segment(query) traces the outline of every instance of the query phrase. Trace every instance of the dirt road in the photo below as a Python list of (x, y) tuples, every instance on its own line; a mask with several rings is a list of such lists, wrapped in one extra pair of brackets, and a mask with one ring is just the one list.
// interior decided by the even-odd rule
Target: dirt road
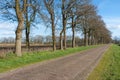
[(78, 53), (70, 55), (56, 59), (52, 60), (39, 63), (33, 64), (32, 65), (21, 68), (14, 70), (13, 70), (9, 72), (0, 74), (0, 80), (86, 80), (86, 78), (88, 75), (93, 69), (100, 59), (103, 53), (108, 49), (109, 45), (106, 45), (96, 48), (85, 51)]

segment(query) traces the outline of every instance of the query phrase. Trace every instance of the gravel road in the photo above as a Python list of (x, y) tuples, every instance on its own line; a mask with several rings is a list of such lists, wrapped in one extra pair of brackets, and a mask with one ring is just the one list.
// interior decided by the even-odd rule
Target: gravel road
[(74, 54), (69, 55), (64, 57), (62, 57), (55, 59), (51, 60), (38, 63), (33, 64), (28, 66), (24, 66), (24, 67), (9, 71), (10, 72), (0, 73), (0, 80), (86, 80), (86, 79), (89, 74), (94, 68), (101, 58), (104, 52), (108, 49), (109, 45), (103, 45), (105, 46), (101, 46), (97, 48), (96, 48), (81, 52)]

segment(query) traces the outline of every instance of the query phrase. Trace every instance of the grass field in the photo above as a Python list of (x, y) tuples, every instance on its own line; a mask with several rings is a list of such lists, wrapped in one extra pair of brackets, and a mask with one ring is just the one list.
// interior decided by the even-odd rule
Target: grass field
[(42, 61), (51, 59), (63, 56), (77, 52), (81, 51), (86, 50), (97, 47), (98, 46), (90, 46), (86, 47), (83, 47), (69, 48), (65, 50), (58, 50), (54, 52), (52, 51), (45, 51), (41, 52), (27, 53), (23, 54), (23, 56), (21, 57), (16, 57), (14, 53), (13, 55), (12, 53), (8, 55), (7, 56), (6, 58), (2, 59), (0, 59), (0, 73), (6, 71), (16, 68), (29, 64), (32, 64), (33, 63)]
[(111, 45), (111, 46), (107, 52), (103, 55), (103, 57), (100, 62), (94, 70), (90, 75), (87, 80), (120, 80), (120, 46), (115, 45)]

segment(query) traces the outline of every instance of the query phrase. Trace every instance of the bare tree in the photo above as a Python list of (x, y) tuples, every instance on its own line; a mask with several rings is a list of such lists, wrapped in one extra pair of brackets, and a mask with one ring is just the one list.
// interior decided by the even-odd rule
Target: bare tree
[(81, 13), (81, 8), (84, 4), (85, 6), (86, 0), (74, 0), (74, 2), (73, 4), (72, 2), (73, 6), (70, 10), (70, 14), (69, 12), (71, 21), (72, 35), (72, 46), (74, 49), (75, 45), (75, 30), (77, 26), (79, 23), (77, 20), (80, 19), (78, 18), (84, 15)]
[[(66, 31), (67, 21), (69, 16), (70, 10), (73, 6), (74, 0), (62, 0), (62, 5), (61, 3), (62, 7), (61, 5), (62, 18), (62, 29), (60, 33), (60, 49), (63, 49), (63, 45), (65, 50), (66, 48)], [(63, 35), (63, 36), (62, 37), (62, 35)]]
[(75, 2), (74, 5), (71, 9), (70, 15), (71, 21), (72, 34), (72, 46), (74, 49), (75, 45), (75, 32), (76, 22), (78, 15), (76, 15), (77, 11), (76, 13), (77, 8), (76, 10), (77, 7)]
[(54, 4), (55, 4), (54, 0), (44, 0), (44, 2), (48, 12), (49, 12), (51, 21), (50, 20), (52, 29), (52, 33), (53, 47), (53, 51), (57, 50), (56, 49), (56, 43), (55, 30), (55, 17), (54, 6), (55, 8)]
[(83, 14), (79, 19), (81, 26), (80, 28), (82, 29), (84, 36), (84, 45), (87, 46), (88, 44), (88, 36), (89, 28), (90, 28), (88, 20), (90, 19), (93, 14), (93, 17), (96, 12), (95, 7), (92, 5), (88, 3), (84, 5), (83, 4), (83, 9), (82, 14)]
[(37, 5), (38, 7), (37, 2), (37, 0), (27, 0), (27, 5), (28, 3), (30, 7), (27, 6), (26, 8), (25, 17), (25, 28), (26, 42), (26, 46), (29, 50), (30, 44), (30, 40), (29, 39), (31, 26), (33, 25), (33, 22), (35, 22), (35, 19), (37, 11)]
[(20, 0), (15, 0), (15, 10), (18, 22), (18, 24), (16, 32), (16, 36), (15, 49), (16, 49), (15, 52), (17, 55), (18, 56), (22, 56), (21, 49), (21, 42), (22, 32), (24, 25), (24, 15), (26, 11), (27, 4), (27, 0), (23, 0), (23, 2), (22, 4)]
[[(17, 28), (15, 32), (16, 34), (16, 36), (15, 49), (16, 47), (15, 52), (17, 55), (17, 56), (21, 56), (22, 55), (21, 50), (21, 45), (22, 31), (24, 29), (24, 25), (25, 26), (30, 26), (31, 22), (29, 17), (26, 16), (26, 15), (31, 13), (32, 12), (28, 13), (28, 7), (32, 7), (33, 9), (33, 5), (32, 5), (34, 1), (37, 1), (35, 0), (6, 0), (4, 1), (0, 1), (0, 4), (3, 4), (1, 5), (0, 6), (1, 10), (2, 8), (2, 16), (1, 16), (3, 20), (13, 21), (18, 22), (18, 24)], [(27, 36), (29, 34), (29, 30), (28, 27), (27, 27), (28, 32), (26, 33), (28, 33)], [(29, 2), (32, 1), (32, 3)], [(29, 19), (28, 21), (26, 20)], [(33, 16), (32, 14), (31, 16)], [(34, 14), (34, 11), (33, 12)], [(26, 18), (28, 19), (25, 19)]]

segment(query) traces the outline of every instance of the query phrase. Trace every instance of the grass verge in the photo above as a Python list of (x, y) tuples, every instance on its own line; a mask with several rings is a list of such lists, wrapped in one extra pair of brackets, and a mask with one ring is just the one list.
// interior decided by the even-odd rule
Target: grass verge
[(15, 54), (11, 54), (7, 55), (7, 57), (3, 59), (0, 59), (0, 73), (3, 72), (16, 68), (29, 64), (32, 64), (33, 63), (42, 61), (51, 59), (63, 56), (77, 52), (81, 51), (86, 50), (97, 47), (98, 46), (90, 46), (86, 47), (83, 47), (69, 48), (65, 50), (59, 50), (52, 52), (54, 51), (46, 51), (40, 52), (26, 53), (22, 55), (24, 56), (20, 57), (16, 57)]
[(97, 66), (89, 76), (87, 80), (120, 80), (120, 46), (114, 45), (115, 44), (111, 45), (111, 46), (108, 51), (104, 54), (102, 59), (100, 61)]

